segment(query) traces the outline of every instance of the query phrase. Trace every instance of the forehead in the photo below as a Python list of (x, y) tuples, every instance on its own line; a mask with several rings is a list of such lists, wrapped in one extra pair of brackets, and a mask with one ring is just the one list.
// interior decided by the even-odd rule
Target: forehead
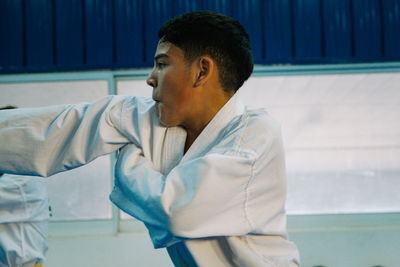
[(155, 55), (155, 59), (156, 59), (161, 56), (165, 56), (169, 58), (178, 59), (184, 59), (184, 53), (182, 49), (169, 42), (161, 41), (159, 41)]

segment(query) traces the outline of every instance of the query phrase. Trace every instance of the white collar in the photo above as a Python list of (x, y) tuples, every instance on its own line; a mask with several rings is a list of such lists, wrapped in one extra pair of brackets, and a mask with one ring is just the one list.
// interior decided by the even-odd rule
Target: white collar
[(221, 108), (196, 139), (186, 153), (182, 159), (182, 162), (190, 159), (201, 154), (210, 149), (209, 146), (211, 145), (218, 139), (222, 129), (227, 126), (232, 119), (237, 116), (243, 114), (244, 110), (244, 106), (240, 100), (238, 94), (234, 94), (225, 105)]

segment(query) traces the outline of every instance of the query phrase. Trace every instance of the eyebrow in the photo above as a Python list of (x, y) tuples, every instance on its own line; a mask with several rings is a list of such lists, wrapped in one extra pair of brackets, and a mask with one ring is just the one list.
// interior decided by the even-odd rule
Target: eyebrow
[(159, 54), (154, 57), (154, 61), (156, 61), (161, 58), (165, 58), (163, 57), (168, 58), (168, 55), (164, 53), (160, 53), (162, 54)]

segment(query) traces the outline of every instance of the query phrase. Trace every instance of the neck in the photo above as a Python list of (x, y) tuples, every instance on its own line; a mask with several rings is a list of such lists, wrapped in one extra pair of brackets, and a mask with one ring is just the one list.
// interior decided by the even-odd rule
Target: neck
[(184, 153), (186, 153), (197, 138), (200, 134), (201, 133), (195, 133), (188, 131), (187, 134), (184, 150)]
[(198, 102), (203, 104), (200, 112), (194, 116), (192, 116), (196, 119), (184, 125), (185, 130), (186, 128), (187, 134), (184, 152), (186, 153), (191, 146), (204, 129), (215, 116), (218, 112), (229, 100), (234, 94), (228, 94), (224, 93), (217, 96), (215, 95)]

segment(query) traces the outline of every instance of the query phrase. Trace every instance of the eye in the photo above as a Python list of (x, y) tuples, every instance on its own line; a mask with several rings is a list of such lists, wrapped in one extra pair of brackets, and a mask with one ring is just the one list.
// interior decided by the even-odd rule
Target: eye
[(162, 62), (156, 62), (156, 67), (160, 69), (164, 68), (167, 64), (166, 64)]

